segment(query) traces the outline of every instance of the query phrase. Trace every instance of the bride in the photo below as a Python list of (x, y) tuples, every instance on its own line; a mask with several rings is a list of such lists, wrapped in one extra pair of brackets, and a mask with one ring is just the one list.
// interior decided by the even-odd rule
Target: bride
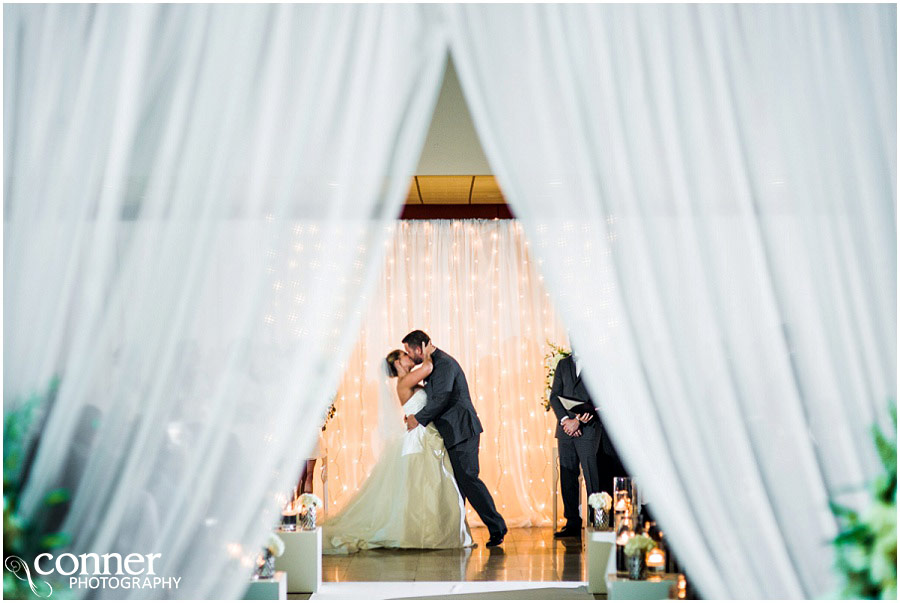
[[(327, 554), (355, 553), (359, 550), (383, 547), (434, 549), (470, 547), (473, 542), (465, 517), (465, 506), (458, 489), (443, 441), (434, 424), (430, 423), (427, 427), (418, 426), (388, 444), (381, 457), (355, 497), (337, 514), (323, 525), (323, 552)], [(424, 361), (417, 367), (409, 356), (401, 350), (391, 351), (386, 358), (386, 368), (390, 376), (397, 378), (397, 391), (405, 416), (417, 413), (425, 406), (427, 396), (420, 383), (432, 373), (431, 353), (436, 349), (430, 344), (425, 350)]]

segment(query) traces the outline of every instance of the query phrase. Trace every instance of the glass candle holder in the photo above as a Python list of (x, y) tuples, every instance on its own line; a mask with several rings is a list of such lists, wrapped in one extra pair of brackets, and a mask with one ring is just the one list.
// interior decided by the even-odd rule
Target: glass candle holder
[(634, 507), (633, 484), (632, 479), (627, 477), (615, 477), (614, 482), (613, 509), (615, 516), (630, 516), (634, 515)]
[(635, 535), (634, 528), (634, 521), (632, 517), (623, 517), (617, 519), (616, 538), (616, 571), (627, 571), (625, 550), (625, 546), (631, 538)]
[(293, 501), (289, 501), (284, 506), (282, 510), (281, 525), (281, 529), (284, 531), (296, 531), (297, 527), (297, 516), (298, 512), (294, 505)]
[(666, 565), (666, 558), (665, 553), (658, 545), (646, 553), (646, 558), (645, 558), (647, 570), (653, 573), (660, 573), (664, 572)]

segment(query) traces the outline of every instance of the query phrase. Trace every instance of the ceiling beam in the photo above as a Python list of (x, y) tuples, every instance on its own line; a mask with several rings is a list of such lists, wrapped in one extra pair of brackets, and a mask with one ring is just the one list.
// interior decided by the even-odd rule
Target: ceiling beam
[(406, 204), (400, 216), (400, 220), (425, 220), (448, 219), (515, 219), (508, 205), (504, 204), (422, 204)]

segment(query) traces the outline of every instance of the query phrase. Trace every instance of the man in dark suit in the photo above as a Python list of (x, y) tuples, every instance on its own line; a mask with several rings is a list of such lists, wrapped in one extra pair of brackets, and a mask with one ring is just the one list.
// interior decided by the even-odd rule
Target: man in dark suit
[[(579, 468), (583, 474), (588, 495), (603, 490), (599, 477), (598, 454), (602, 442), (608, 439), (595, 407), (582, 380), (581, 367), (576, 356), (572, 355), (560, 360), (556, 368), (550, 396), (550, 404), (558, 420), (556, 432), (558, 443), (560, 470), (560, 483), (566, 527), (553, 535), (557, 538), (581, 536), (581, 519), (579, 509), (580, 492), (578, 483)], [(579, 404), (567, 408), (573, 401)], [(561, 397), (566, 399), (565, 404)]]
[[(481, 433), (483, 429), (471, 400), (465, 375), (457, 361), (440, 349), (435, 349), (431, 356), (434, 369), (424, 385), (428, 400), (426, 406), (416, 415), (407, 417), (407, 427), (412, 430), (419, 424), (426, 425), (433, 422), (443, 438), (461, 495), (468, 500), (488, 528), (490, 536), (487, 546), (493, 547), (501, 544), (508, 529), (503, 518), (497, 511), (491, 495), (484, 483), (479, 479), (479, 461), (478, 456)], [(423, 351), (430, 341), (429, 335), (417, 329), (402, 339), (407, 353), (417, 365), (423, 361)]]

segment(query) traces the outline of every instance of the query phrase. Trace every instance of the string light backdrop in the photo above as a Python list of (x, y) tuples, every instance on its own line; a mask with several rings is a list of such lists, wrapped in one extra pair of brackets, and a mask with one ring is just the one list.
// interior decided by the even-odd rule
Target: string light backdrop
[[(566, 344), (566, 332), (551, 305), (536, 266), (531, 261), (522, 229), (515, 220), (399, 221), (389, 242), (379, 288), (363, 321), (359, 339), (347, 362), (336, 400), (337, 411), (323, 437), (328, 456), (330, 513), (339, 509), (352, 497), (372, 469), (385, 438), (401, 435), (405, 427), (393, 383), (383, 372), (383, 358), (391, 349), (402, 348), (401, 337), (418, 327), (429, 333), (437, 346), (457, 358), (466, 374), (472, 398), (484, 428), (481, 441), (481, 475), (510, 527), (550, 525), (552, 510), (552, 460), (554, 416), (541, 407), (544, 384), (543, 358), (547, 340)], [(477, 515), (469, 508), (469, 525), (481, 525)]]

